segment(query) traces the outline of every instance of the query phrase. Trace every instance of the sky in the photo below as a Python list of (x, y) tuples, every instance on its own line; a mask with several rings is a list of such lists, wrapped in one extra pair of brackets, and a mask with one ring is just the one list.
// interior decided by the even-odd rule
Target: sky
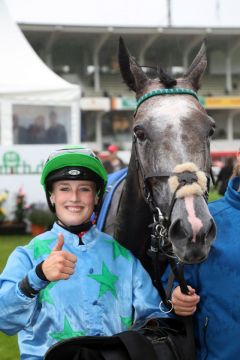
[(204, 27), (240, 27), (240, 0), (202, 0), (198, 1), (194, 0), (122, 0), (48, 0), (0, 0), (6, 3), (15, 21), (22, 23), (56, 24), (69, 25), (76, 25), (119, 26), (162, 27), (167, 26), (169, 22), (168, 13), (168, 1), (171, 5), (171, 25), (176, 26), (191, 27), (195, 26)]

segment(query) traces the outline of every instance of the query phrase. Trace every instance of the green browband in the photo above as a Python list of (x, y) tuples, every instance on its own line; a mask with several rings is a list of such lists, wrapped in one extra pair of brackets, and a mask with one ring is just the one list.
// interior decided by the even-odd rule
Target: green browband
[(172, 88), (170, 89), (157, 89), (145, 94), (141, 97), (138, 99), (137, 104), (136, 110), (137, 112), (138, 107), (146, 100), (154, 96), (161, 95), (167, 95), (176, 94), (178, 95), (185, 94), (194, 96), (199, 102), (199, 99), (197, 93), (190, 89), (184, 88)]

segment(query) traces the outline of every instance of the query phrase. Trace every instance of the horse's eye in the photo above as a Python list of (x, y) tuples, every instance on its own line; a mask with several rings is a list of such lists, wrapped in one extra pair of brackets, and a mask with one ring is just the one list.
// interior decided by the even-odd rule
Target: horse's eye
[(137, 138), (141, 141), (145, 140), (146, 137), (144, 131), (140, 128), (135, 128), (134, 132)]
[(209, 137), (213, 136), (213, 135), (215, 131), (215, 127), (212, 127), (210, 130), (208, 136), (209, 134)]

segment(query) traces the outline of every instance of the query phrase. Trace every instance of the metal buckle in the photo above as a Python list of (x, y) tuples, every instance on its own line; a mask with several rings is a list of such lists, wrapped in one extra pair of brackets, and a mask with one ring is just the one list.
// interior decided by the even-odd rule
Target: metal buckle
[(163, 313), (167, 314), (171, 312), (172, 312), (173, 308), (173, 306), (171, 300), (167, 300), (168, 304), (171, 304), (171, 306), (170, 310), (166, 310), (165, 311), (166, 307), (163, 303), (163, 301), (160, 302), (159, 307), (160, 311)]

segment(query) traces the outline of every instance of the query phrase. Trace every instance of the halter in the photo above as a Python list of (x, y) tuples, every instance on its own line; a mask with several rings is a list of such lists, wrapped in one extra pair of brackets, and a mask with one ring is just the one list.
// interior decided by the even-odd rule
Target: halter
[[(153, 223), (149, 225), (151, 232), (151, 241), (148, 253), (152, 259), (154, 270), (154, 276), (153, 281), (160, 294), (162, 300), (160, 304), (160, 310), (166, 313), (171, 312), (173, 308), (168, 296), (162, 284), (159, 269), (159, 254), (168, 259), (171, 268), (175, 278), (178, 280), (182, 293), (188, 294), (188, 289), (187, 284), (184, 278), (183, 269), (183, 264), (178, 262), (180, 261), (173, 254), (172, 249), (172, 245), (168, 238), (168, 232), (171, 222), (171, 216), (174, 205), (177, 198), (176, 195), (179, 189), (188, 184), (191, 184), (197, 181), (197, 177), (195, 173), (186, 171), (178, 174), (160, 172), (156, 174), (152, 173), (145, 175), (136, 144), (137, 138), (135, 134), (133, 136), (133, 147), (135, 154), (135, 158), (138, 174), (140, 173), (143, 183), (143, 196), (148, 205), (153, 216)], [(164, 214), (154, 201), (151, 190), (149, 186), (148, 180), (153, 177), (164, 178), (168, 178), (173, 175), (177, 175), (179, 183), (173, 194), (167, 214)], [(210, 181), (210, 176), (206, 174), (208, 182), (207, 191), (204, 196), (205, 201), (207, 202), (208, 193)]]

